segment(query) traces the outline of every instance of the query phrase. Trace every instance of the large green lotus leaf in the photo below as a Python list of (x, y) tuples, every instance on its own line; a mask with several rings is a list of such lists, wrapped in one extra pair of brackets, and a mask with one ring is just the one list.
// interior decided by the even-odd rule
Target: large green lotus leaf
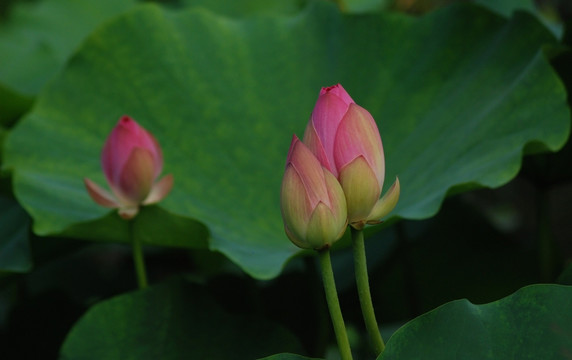
[[(321, 86), (341, 82), (358, 103), (369, 109), (379, 124), (386, 154), (388, 186), (398, 174), (403, 192), (394, 215), (415, 220), (435, 215), (447, 192), (477, 186), (499, 187), (517, 174), (525, 146), (528, 151), (557, 150), (567, 139), (570, 123), (565, 91), (540, 48), (555, 39), (531, 16), (521, 12), (508, 21), (483, 9), (467, 5), (449, 7), (418, 19), (396, 14), (342, 16), (332, 4), (316, 1), (295, 16), (260, 16), (232, 19), (196, 8), (174, 14), (155, 5), (141, 6), (92, 34), (58, 77), (43, 91), (34, 108), (7, 138), (5, 162), (13, 170), (15, 195), (34, 219), (34, 230), (41, 235), (66, 233), (73, 226), (75, 236), (90, 236), (95, 221), (102, 238), (120, 237), (102, 217), (109, 211), (91, 202), (81, 181), (84, 175), (104, 185), (98, 159), (104, 140), (121, 115), (129, 114), (154, 133), (164, 149), (165, 172), (174, 174), (175, 187), (159, 206), (170, 213), (204, 222), (211, 234), (210, 248), (222, 252), (255, 278), (275, 277), (287, 259), (299, 251), (285, 237), (280, 213), (279, 192), (288, 147), (294, 131), (301, 136)], [(161, 245), (170, 234), (168, 230), (163, 236), (146, 238), (146, 242)]]
[(572, 287), (556, 285), (533, 285), (524, 288), (505, 298), (488, 304), (476, 305), (466, 300), (459, 300), (448, 303), (411, 321), (395, 332), (389, 340), (385, 351), (378, 359), (383, 360), (397, 359), (402, 360), (419, 359), (421, 353), (423, 359), (435, 359), (444, 360), (453, 359), (482, 360), (491, 359), (498, 360), (521, 359), (568, 359), (572, 354), (572, 308), (569, 303), (572, 296)]
[(87, 1), (65, 0), (43, 0), (36, 3), (20, 3), (12, 9), (9, 19), (0, 25), (0, 56), (1, 60), (0, 76), (0, 120), (10, 120), (18, 115), (28, 107), (32, 98), (36, 95), (49, 79), (53, 77), (85, 37), (98, 25), (107, 19), (126, 10), (135, 4), (137, 0), (109, 0)]
[(142, 291), (122, 295), (96, 304), (76, 323), (68, 335), (61, 349), (61, 359), (106, 359), (110, 360), (149, 359), (254, 359), (281, 351), (301, 351), (301, 346), (296, 338), (286, 330), (262, 318), (244, 314), (231, 314), (220, 308), (202, 288), (177, 281), (152, 287)]

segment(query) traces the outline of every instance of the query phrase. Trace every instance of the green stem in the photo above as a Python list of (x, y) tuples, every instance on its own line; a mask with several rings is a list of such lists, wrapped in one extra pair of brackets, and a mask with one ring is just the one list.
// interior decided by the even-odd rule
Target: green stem
[(370, 341), (374, 351), (375, 351), (376, 357), (384, 351), (385, 345), (380, 333), (373, 306), (371, 297), (368, 276), (363, 231), (354, 229), (352, 226), (351, 231), (356, 281), (359, 298), (362, 312), (367, 331), (369, 335)]
[(342, 360), (351, 360), (352, 356), (348, 338), (338, 298), (331, 262), (329, 249), (318, 251), (319, 255), (320, 263), (326, 298), (339, 349)]
[(139, 289), (145, 289), (148, 285), (145, 266), (143, 253), (142, 246), (140, 239), (134, 235), (134, 220), (128, 220), (128, 229), (130, 241), (132, 245), (134, 266), (138, 284)]

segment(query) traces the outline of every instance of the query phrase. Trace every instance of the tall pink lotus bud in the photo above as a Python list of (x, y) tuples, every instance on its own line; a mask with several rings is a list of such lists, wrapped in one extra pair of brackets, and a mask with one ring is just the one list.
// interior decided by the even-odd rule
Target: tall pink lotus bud
[(326, 88), (322, 88), (304, 135), (303, 141), (311, 150), (323, 165), (325, 167), (337, 177), (338, 173), (335, 163), (334, 154), (334, 143), (337, 130), (341, 121), (348, 110), (350, 105), (355, 103), (342, 86), (339, 84)]
[(347, 203), (348, 221), (354, 228), (361, 229), (367, 223), (377, 223), (393, 209), (399, 198), (400, 188), (398, 178), (383, 198), (379, 198), (383, 187), (385, 172), (385, 164), (383, 148), (377, 125), (368, 111), (356, 104), (340, 84), (326, 88), (322, 88), (304, 137), (304, 142), (326, 168), (336, 175), (344, 191)]
[(294, 134), (288, 155), (282, 184), (281, 197), (281, 206), (286, 234), (294, 244), (301, 248), (319, 250), (328, 248), (344, 234), (347, 223), (347, 214), (345, 197), (342, 188), (334, 176), (320, 164), (318, 160), (306, 146)]
[(139, 206), (160, 202), (170, 191), (173, 184), (173, 178), (171, 174), (164, 176), (161, 180), (156, 181), (162, 171), (163, 161), (161, 149), (155, 138), (134, 120), (127, 116), (123, 116), (108, 137), (103, 149), (101, 159), (103, 171), (113, 195), (108, 192), (86, 177), (84, 181), (89, 194), (96, 203), (105, 207), (118, 208), (120, 215), (126, 219), (132, 218), (139, 212)]

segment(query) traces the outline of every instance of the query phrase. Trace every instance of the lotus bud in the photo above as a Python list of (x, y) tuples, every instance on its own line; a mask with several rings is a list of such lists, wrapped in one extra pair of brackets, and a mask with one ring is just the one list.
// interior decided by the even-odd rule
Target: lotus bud
[(347, 203), (348, 221), (354, 228), (361, 229), (366, 223), (373, 224), (377, 223), (393, 209), (399, 198), (400, 188), (398, 178), (385, 195), (380, 199), (385, 173), (385, 164), (383, 148), (378, 128), (373, 118), (368, 111), (356, 104), (340, 84), (322, 89), (304, 136), (304, 142), (326, 168), (336, 175), (343, 189)]
[(341, 238), (345, 231), (347, 224), (347, 214), (345, 197), (342, 189), (336, 178), (326, 169), (320, 163), (308, 148), (294, 135), (288, 154), (281, 192), (281, 206), (286, 234), (294, 244), (301, 248), (320, 250), (328, 248), (335, 242)]
[(171, 190), (173, 183), (173, 177), (170, 173), (157, 182), (163, 166), (163, 159), (161, 149), (155, 138), (134, 120), (127, 116), (123, 116), (107, 138), (101, 156), (101, 164), (108, 184), (111, 190), (111, 194), (89, 179), (85, 177), (84, 182), (89, 194), (96, 203), (104, 207), (117, 208), (121, 217), (125, 219), (132, 219), (138, 212), (140, 206), (156, 203), (163, 199)]

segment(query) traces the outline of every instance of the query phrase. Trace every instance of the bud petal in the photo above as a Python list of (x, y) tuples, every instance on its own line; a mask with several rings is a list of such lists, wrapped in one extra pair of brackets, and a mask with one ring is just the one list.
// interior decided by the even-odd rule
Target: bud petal
[(381, 140), (377, 126), (373, 118), (368, 111), (356, 104), (351, 104), (347, 112), (340, 123), (336, 134), (334, 146), (334, 155), (336, 166), (338, 171), (358, 157), (363, 156), (369, 166), (376, 176), (379, 188), (381, 189), (383, 185), (385, 170), (385, 165), (383, 149)]
[(307, 226), (306, 241), (310, 248), (315, 249), (320, 249), (329, 248), (334, 241), (324, 241), (324, 239), (337, 239), (339, 232), (339, 228), (335, 216), (325, 204), (319, 203), (314, 210)]
[(282, 213), (286, 232), (292, 242), (296, 245), (303, 248), (305, 247), (305, 241), (307, 224), (307, 220), (311, 215), (311, 209), (303, 183), (299, 175), (293, 166), (288, 166), (285, 172), (282, 185), (281, 197)]
[(111, 208), (115, 208), (119, 206), (118, 202), (115, 200), (111, 194), (89, 179), (84, 177), (84, 183), (89, 194), (92, 199), (98, 204), (102, 206)]
[(335, 95), (340, 98), (343, 102), (349, 105), (349, 104), (354, 103), (354, 101), (347, 92), (342, 86), (341, 84), (337, 84), (335, 85), (321, 88), (320, 95), (331, 94)]
[(338, 171), (335, 165), (334, 156), (334, 142), (338, 126), (347, 111), (350, 104), (355, 103), (340, 84), (326, 88), (322, 88), (314, 109), (309, 123), (305, 132), (303, 141), (310, 149), (318, 159), (320, 163), (336, 176), (338, 175)]
[(398, 177), (382, 198), (377, 201), (367, 219), (367, 224), (373, 224), (380, 223), (382, 218), (389, 214), (395, 207), (399, 199), (400, 193), (400, 185)]
[(339, 180), (346, 198), (348, 219), (349, 224), (358, 226), (361, 222), (361, 228), (379, 198), (381, 190), (378, 184), (377, 178), (369, 165), (363, 156), (359, 156), (340, 170)]
[(292, 166), (300, 177), (308, 200), (311, 208), (314, 209), (317, 205), (319, 201), (324, 201), (328, 207), (330, 204), (327, 188), (325, 186), (324, 172), (319, 162), (316, 158), (302, 142), (294, 135), (294, 137), (292, 141), (288, 164)]
[(172, 174), (166, 175), (160, 180), (154, 184), (147, 198), (143, 201), (143, 205), (147, 205), (157, 203), (161, 201), (171, 190), (173, 186), (174, 179)]
[(148, 195), (151, 189), (154, 179), (154, 166), (152, 154), (148, 150), (140, 148), (134, 148), (131, 153), (122, 170), (117, 184), (113, 184), (112, 189), (123, 204), (134, 205), (140, 204)]

